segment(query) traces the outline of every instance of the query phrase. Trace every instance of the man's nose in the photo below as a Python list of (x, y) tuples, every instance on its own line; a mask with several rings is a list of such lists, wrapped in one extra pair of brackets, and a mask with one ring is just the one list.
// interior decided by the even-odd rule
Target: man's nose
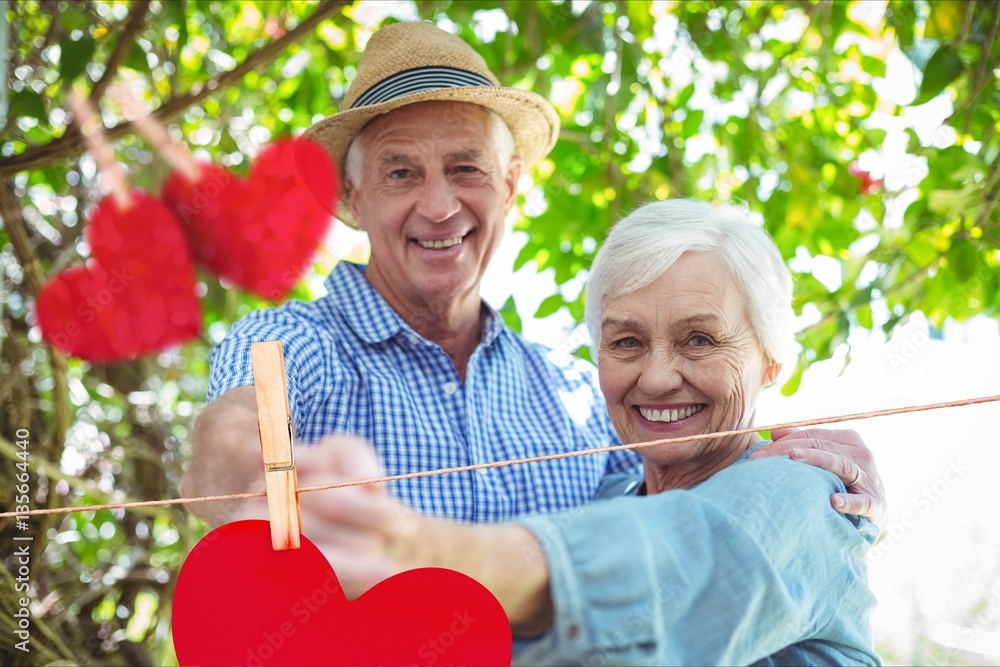
[(455, 195), (452, 185), (444, 174), (428, 175), (423, 184), (421, 195), (416, 207), (416, 212), (423, 217), (434, 222), (444, 222), (460, 210), (461, 204)]
[(649, 355), (647, 363), (641, 371), (638, 382), (640, 388), (644, 394), (652, 398), (666, 395), (681, 388), (684, 381), (683, 372), (683, 359), (670, 349), (660, 348)]

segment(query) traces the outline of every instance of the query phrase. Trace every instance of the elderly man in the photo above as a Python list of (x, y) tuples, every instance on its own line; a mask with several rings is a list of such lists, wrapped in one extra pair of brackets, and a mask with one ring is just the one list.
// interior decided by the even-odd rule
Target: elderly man
[[(551, 105), (535, 93), (501, 87), (480, 56), (458, 38), (425, 23), (399, 23), (373, 34), (344, 101), (344, 110), (314, 125), (307, 134), (325, 144), (346, 177), (341, 216), (369, 234), (372, 253), (367, 267), (340, 262), (326, 282), (329, 294), (309, 303), (291, 302), (246, 316), (235, 325), (213, 355), (208, 405), (194, 425), (193, 459), (180, 489), (187, 496), (262, 490), (263, 480), (249, 348), (252, 341), (275, 339), (283, 341), (297, 440), (314, 444), (297, 452), (300, 484), (319, 483), (355, 464), (343, 458), (343, 439), (323, 437), (350, 432), (373, 442), (389, 475), (601, 446), (618, 442), (589, 365), (555, 362), (545, 349), (519, 338), (479, 296), (481, 278), (502, 237), (505, 216), (514, 205), (517, 183), (556, 143), (559, 119)], [(638, 470), (638, 458), (626, 451), (395, 482), (389, 491), (420, 512), (467, 521), (498, 521), (577, 506), (590, 500), (606, 474)], [(852, 432), (809, 431), (790, 435), (768, 448), (776, 455), (799, 447), (808, 461), (837, 473), (854, 493), (833, 496), (837, 509), (871, 516), (883, 508), (870, 453)], [(302, 497), (304, 533), (321, 547), (338, 542), (323, 521), (320, 493)], [(216, 503), (191, 506), (214, 525), (255, 514), (261, 509)]]

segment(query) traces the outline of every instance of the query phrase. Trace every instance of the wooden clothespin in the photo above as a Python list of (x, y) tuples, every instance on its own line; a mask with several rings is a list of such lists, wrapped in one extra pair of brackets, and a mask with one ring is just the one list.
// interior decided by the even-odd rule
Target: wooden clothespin
[(251, 343), (251, 355), (258, 412), (258, 423), (265, 470), (265, 480), (273, 550), (299, 549), (300, 545), (301, 519), (297, 491), (297, 477), (295, 469), (291, 414), (288, 399), (282, 344), (279, 340)]

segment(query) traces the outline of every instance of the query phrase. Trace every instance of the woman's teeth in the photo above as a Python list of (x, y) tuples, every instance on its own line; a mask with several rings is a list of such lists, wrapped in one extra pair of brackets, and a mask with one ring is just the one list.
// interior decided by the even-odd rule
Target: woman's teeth
[(655, 410), (643, 408), (639, 408), (640, 413), (647, 421), (664, 422), (671, 422), (686, 418), (701, 411), (705, 406), (700, 404), (680, 409), (673, 409)]
[(452, 238), (434, 241), (427, 241), (417, 240), (418, 244), (427, 249), (441, 249), (448, 248), (461, 243), (464, 237), (460, 235)]

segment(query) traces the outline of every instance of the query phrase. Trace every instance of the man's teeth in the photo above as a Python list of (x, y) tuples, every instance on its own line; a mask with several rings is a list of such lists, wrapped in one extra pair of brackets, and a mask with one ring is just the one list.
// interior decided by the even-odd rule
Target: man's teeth
[(427, 249), (441, 249), (448, 248), (461, 243), (464, 237), (460, 235), (452, 238), (434, 241), (427, 241), (417, 240), (418, 244)]
[(686, 408), (678, 409), (653, 410), (651, 409), (639, 408), (639, 412), (646, 420), (658, 422), (672, 422), (689, 417), (699, 412), (703, 409), (704, 405), (693, 405)]

